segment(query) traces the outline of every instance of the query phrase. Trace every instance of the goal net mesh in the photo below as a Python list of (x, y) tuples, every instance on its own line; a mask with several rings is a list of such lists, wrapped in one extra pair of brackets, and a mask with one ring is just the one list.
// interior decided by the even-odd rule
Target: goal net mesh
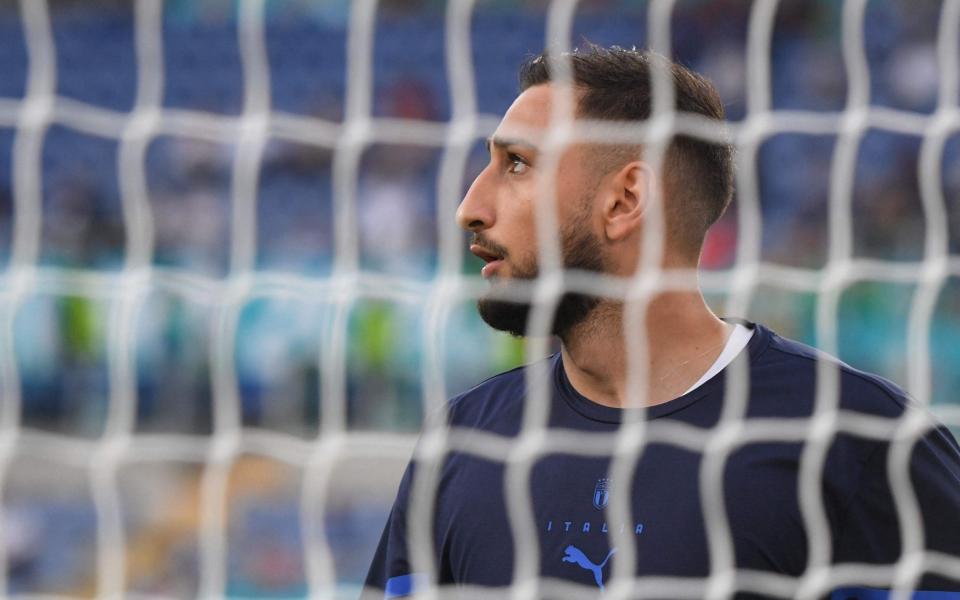
[[(415, 451), (424, 468), (411, 501), (410, 538), (429, 539), (430, 507), (440, 461), (452, 448), (505, 463), (516, 560), (511, 590), (472, 590), (490, 597), (582, 597), (584, 587), (540, 577), (526, 478), (535, 459), (549, 450), (543, 399), (531, 394), (521, 436), (509, 440), (422, 427), (423, 416), (490, 374), (543, 358), (555, 349), (543, 335), (524, 342), (485, 329), (472, 306), (486, 288), (454, 219), (457, 203), (485, 160), (482, 144), (516, 94), (516, 67), (528, 55), (590, 42), (652, 48), (714, 80), (729, 112), (723, 127), (671, 111), (670, 91), (655, 79), (654, 115), (647, 123), (594, 130), (602, 141), (624, 136), (656, 146), (677, 132), (710, 139), (728, 135), (737, 148), (736, 198), (706, 242), (699, 282), (717, 314), (755, 320), (897, 382), (956, 432), (960, 421), (960, 34), (960, 0), (733, 1), (653, 0), (649, 2), (535, 1), (110, 1), (26, 0), (0, 3), (0, 565), (0, 595), (356, 598), (404, 465)], [(814, 597), (858, 578), (908, 591), (922, 573), (959, 573), (960, 558), (925, 551), (915, 507), (898, 505), (905, 549), (890, 569), (832, 568), (818, 552), (830, 543), (817, 493), (818, 461), (839, 429), (910, 445), (924, 425), (907, 417), (892, 431), (868, 420), (837, 419), (837, 371), (821, 364), (816, 414), (805, 427), (773, 420), (753, 429), (733, 410), (707, 434), (693, 428), (646, 429), (642, 421), (625, 424), (615, 439), (613, 471), (628, 473), (648, 442), (671, 443), (703, 454), (704, 509), (712, 562), (709, 577), (635, 579), (627, 543), (606, 586), (609, 597), (725, 597), (742, 590), (777, 597)], [(802, 495), (812, 550), (809, 567), (800, 579), (736, 571), (720, 499), (724, 461), (746, 439), (803, 441)], [(649, 269), (628, 287), (600, 277), (556, 279), (549, 270), (529, 291), (537, 300), (530, 327), (543, 333), (551, 304), (566, 284), (626, 297), (639, 306), (658, 286), (691, 284)], [(437, 576), (428, 544), (411, 549), (416, 570)], [(558, 116), (552, 152), (578, 139)], [(742, 400), (746, 373), (734, 371), (726, 390)], [(540, 236), (544, 259), (556, 255), (555, 236)], [(582, 443), (583, 454), (609, 451), (610, 443)], [(627, 498), (615, 490), (609, 511), (625, 510)], [(553, 216), (544, 214), (537, 231), (551, 233)], [(893, 485), (910, 486), (905, 470)], [(432, 585), (424, 598), (447, 592)]]

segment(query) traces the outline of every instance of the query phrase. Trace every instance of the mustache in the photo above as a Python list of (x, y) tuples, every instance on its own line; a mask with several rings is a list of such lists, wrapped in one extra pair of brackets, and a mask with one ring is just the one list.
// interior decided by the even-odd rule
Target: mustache
[(471, 244), (479, 246), (485, 250), (502, 258), (506, 258), (508, 255), (507, 249), (499, 244), (488, 239), (481, 234), (475, 233), (471, 241)]

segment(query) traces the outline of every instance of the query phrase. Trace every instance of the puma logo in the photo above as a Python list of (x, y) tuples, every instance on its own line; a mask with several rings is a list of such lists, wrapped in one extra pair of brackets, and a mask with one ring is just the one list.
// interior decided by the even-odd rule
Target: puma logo
[(602, 592), (604, 590), (602, 570), (611, 557), (616, 552), (615, 548), (610, 550), (606, 557), (599, 565), (595, 564), (579, 549), (572, 545), (568, 545), (565, 549), (565, 555), (562, 559), (563, 562), (575, 563), (582, 568), (592, 572), (596, 583)]

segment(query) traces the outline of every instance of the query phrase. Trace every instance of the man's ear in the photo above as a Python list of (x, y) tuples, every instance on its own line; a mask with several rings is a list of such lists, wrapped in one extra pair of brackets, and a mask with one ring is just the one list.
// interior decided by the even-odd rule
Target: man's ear
[(651, 201), (655, 183), (655, 176), (652, 168), (645, 161), (631, 161), (625, 165), (613, 176), (603, 208), (604, 225), (606, 237), (612, 241), (619, 241), (627, 238), (642, 227), (643, 217)]

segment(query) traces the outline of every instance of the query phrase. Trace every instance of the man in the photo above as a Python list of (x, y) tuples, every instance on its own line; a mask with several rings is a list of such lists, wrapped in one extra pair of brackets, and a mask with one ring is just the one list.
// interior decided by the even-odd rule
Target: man
[[(401, 597), (429, 584), (502, 588), (513, 583), (519, 534), (535, 530), (539, 582), (564, 581), (582, 585), (582, 596), (604, 590), (627, 542), (635, 559), (626, 574), (691, 578), (702, 583), (720, 557), (712, 555), (704, 502), (720, 501), (732, 538), (730, 564), (738, 572), (777, 574), (791, 597), (802, 584), (821, 596), (835, 587), (890, 587), (898, 571), (890, 567), (816, 584), (807, 567), (853, 563), (888, 566), (899, 560), (903, 545), (894, 488), (888, 476), (889, 439), (839, 427), (825, 446), (817, 476), (819, 508), (801, 507), (801, 457), (807, 444), (797, 436), (743, 440), (717, 468), (722, 470), (722, 493), (702, 488), (701, 467), (709, 454), (659, 437), (644, 445), (630, 477), (613, 478), (610, 456), (552, 449), (533, 461), (527, 480), (533, 529), (512, 522), (503, 462), (455, 450), (444, 457), (433, 498), (432, 572), (413, 571), (408, 524), (417, 465), (408, 468), (367, 579), (371, 597)], [(772, 416), (808, 426), (816, 404), (818, 361), (828, 360), (836, 367), (839, 414), (868, 417), (892, 431), (904, 416), (917, 410), (899, 388), (878, 377), (863, 373), (752, 323), (720, 320), (708, 308), (698, 289), (659, 292), (650, 299), (641, 325), (631, 327), (623, 301), (567, 292), (557, 303), (551, 330), (561, 340), (561, 351), (548, 360), (549, 431), (614, 434), (639, 403), (650, 432), (673, 424), (709, 437), (730, 402), (725, 384), (732, 368), (747, 378), (746, 424)], [(521, 92), (489, 141), (490, 162), (475, 180), (458, 210), (458, 224), (473, 234), (471, 251), (486, 261), (482, 274), (496, 290), (512, 281), (535, 279), (540, 271), (537, 240), (538, 194), (547, 178), (556, 178), (556, 210), (563, 267), (630, 279), (643, 264), (644, 236), (658, 233), (650, 223), (657, 189), (662, 192), (663, 269), (696, 269), (706, 230), (720, 217), (732, 196), (732, 151), (728, 146), (679, 136), (668, 146), (658, 175), (642, 148), (629, 145), (571, 144), (552, 162), (544, 159), (551, 115), (563, 91), (551, 78), (549, 62), (541, 55), (521, 67)], [(713, 85), (691, 71), (642, 51), (593, 47), (570, 54), (577, 118), (637, 122), (650, 117), (652, 65), (657, 61), (672, 75), (677, 110), (720, 121), (724, 111)], [(960, 448), (947, 430), (932, 423), (923, 428), (910, 454), (909, 475), (921, 517), (924, 548), (960, 556)], [(492, 378), (451, 400), (445, 417), (453, 435), (476, 430), (515, 442), (528, 406), (525, 367)], [(482, 318), (492, 326), (522, 336), (528, 328), (529, 304), (492, 294), (477, 303)], [(628, 336), (645, 339), (644, 386), (638, 399), (628, 388)], [(960, 575), (924, 569), (916, 583), (928, 590), (960, 590)], [(613, 523), (606, 506), (618, 486), (629, 486), (630, 520)], [(732, 589), (743, 595), (770, 595), (769, 580), (737, 578)], [(828, 540), (816, 535), (813, 554), (811, 524), (826, 523)], [(839, 597), (857, 597), (858, 591), (845, 590)], [(551, 595), (541, 586), (534, 594)]]

